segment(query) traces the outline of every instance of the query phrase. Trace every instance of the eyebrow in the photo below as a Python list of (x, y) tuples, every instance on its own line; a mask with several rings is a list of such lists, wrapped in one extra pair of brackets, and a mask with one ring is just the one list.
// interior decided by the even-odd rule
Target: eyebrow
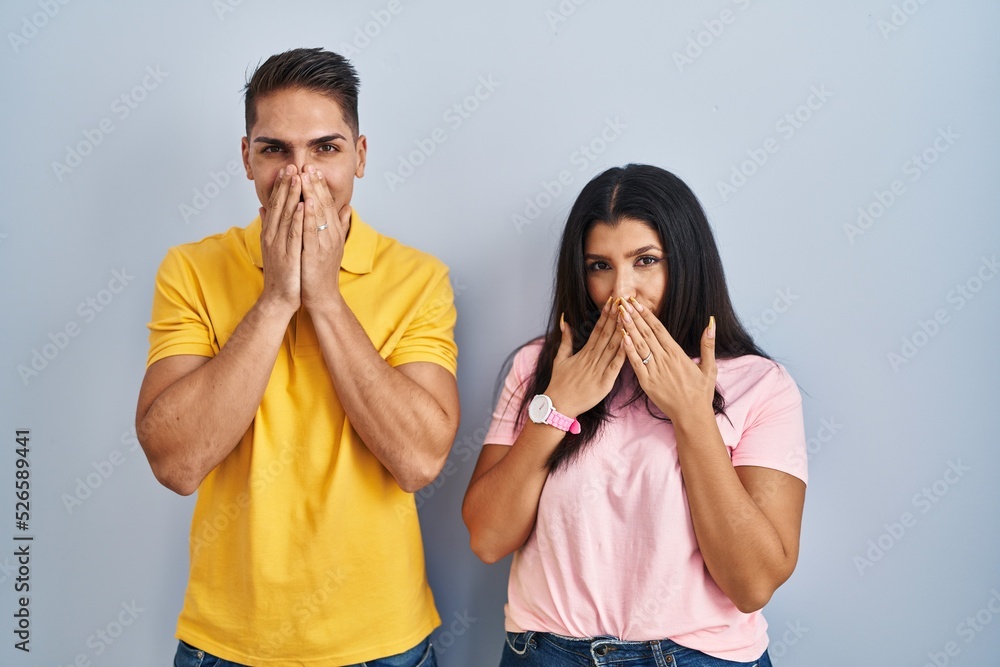
[[(652, 244), (635, 249), (626, 253), (624, 257), (629, 258), (638, 256), (653, 250), (663, 253), (662, 251), (656, 244)], [(606, 260), (610, 258), (601, 255), (589, 253), (585, 254), (585, 259), (596, 260)]]
[[(346, 141), (346, 137), (339, 133), (336, 133), (310, 140), (306, 145), (312, 147), (333, 142), (337, 140), (342, 140)], [(257, 136), (252, 143), (262, 143), (288, 149), (289, 143), (280, 139), (264, 136)]]

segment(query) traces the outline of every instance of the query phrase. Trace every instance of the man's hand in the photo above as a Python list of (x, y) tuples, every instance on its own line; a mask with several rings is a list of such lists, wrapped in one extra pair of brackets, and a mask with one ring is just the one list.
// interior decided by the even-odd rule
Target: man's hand
[(344, 246), (350, 226), (351, 209), (349, 204), (336, 202), (333, 197), (322, 173), (311, 165), (305, 165), (302, 177), (302, 190), (304, 198), (304, 216), (301, 228), (303, 237), (301, 261), (301, 300), (308, 311), (321, 310), (332, 300), (340, 298), (339, 283), (339, 273), (344, 252)]
[(276, 305), (289, 312), (289, 317), (299, 308), (301, 301), (301, 267), (304, 206), (300, 201), (302, 190), (302, 180), (294, 166), (289, 165), (279, 171), (267, 207), (259, 209), (262, 221), (261, 234), (261, 245), (264, 275), (264, 288), (260, 299), (265, 303)]

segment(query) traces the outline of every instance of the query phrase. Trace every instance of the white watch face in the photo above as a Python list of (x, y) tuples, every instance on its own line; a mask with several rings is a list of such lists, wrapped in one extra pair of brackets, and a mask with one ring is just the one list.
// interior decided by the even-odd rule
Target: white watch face
[(529, 405), (528, 413), (530, 418), (534, 423), (543, 424), (547, 419), (552, 408), (552, 403), (548, 396), (542, 394), (534, 397)]

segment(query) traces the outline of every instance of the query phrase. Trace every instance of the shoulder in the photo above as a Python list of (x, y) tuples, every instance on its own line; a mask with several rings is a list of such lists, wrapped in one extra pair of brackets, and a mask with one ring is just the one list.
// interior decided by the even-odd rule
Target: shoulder
[(792, 395), (800, 399), (797, 385), (785, 367), (778, 362), (755, 355), (745, 355), (739, 357), (717, 360), (718, 374), (717, 383), (728, 404), (736, 400), (749, 400), (755, 403), (775, 396)]
[(499, 377), (504, 379), (504, 385), (510, 391), (516, 393), (522, 390), (525, 385), (535, 374), (544, 338), (537, 338), (514, 350), (506, 359), (499, 373)]
[(447, 270), (447, 266), (437, 257), (427, 252), (405, 244), (393, 238), (378, 233), (378, 246), (377, 255), (403, 260), (422, 265)]
[(519, 405), (535, 373), (542, 346), (543, 339), (539, 338), (531, 341), (516, 349), (512, 354), (508, 356), (501, 370), (499, 378), (503, 378), (502, 391), (497, 405), (505, 405), (504, 409), (514, 401), (514, 405)]
[(235, 259), (250, 259), (244, 240), (248, 228), (240, 227), (233, 227), (223, 232), (211, 235), (198, 241), (190, 242), (174, 246), (169, 249), (164, 260), (164, 265), (177, 264), (185, 264), (192, 267), (202, 266), (208, 263), (215, 263), (228, 257)]
[(405, 244), (394, 238), (383, 234), (365, 224), (375, 241), (374, 260), (373, 271), (389, 274), (411, 275), (415, 273), (429, 277), (446, 275), (449, 269), (445, 263), (435, 256), (418, 248)]
[(519, 378), (527, 378), (535, 373), (540, 355), (543, 345), (544, 339), (540, 337), (525, 344), (514, 352), (512, 363), (512, 369)]

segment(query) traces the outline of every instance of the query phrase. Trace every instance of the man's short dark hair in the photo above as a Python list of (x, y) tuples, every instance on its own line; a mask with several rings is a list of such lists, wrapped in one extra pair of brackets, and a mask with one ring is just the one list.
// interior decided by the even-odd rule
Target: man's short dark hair
[(271, 56), (257, 67), (244, 87), (246, 131), (249, 138), (251, 128), (257, 119), (256, 104), (257, 99), (278, 91), (299, 88), (324, 94), (337, 102), (356, 139), (359, 135), (357, 103), (360, 82), (354, 66), (341, 55), (319, 48), (299, 48)]

